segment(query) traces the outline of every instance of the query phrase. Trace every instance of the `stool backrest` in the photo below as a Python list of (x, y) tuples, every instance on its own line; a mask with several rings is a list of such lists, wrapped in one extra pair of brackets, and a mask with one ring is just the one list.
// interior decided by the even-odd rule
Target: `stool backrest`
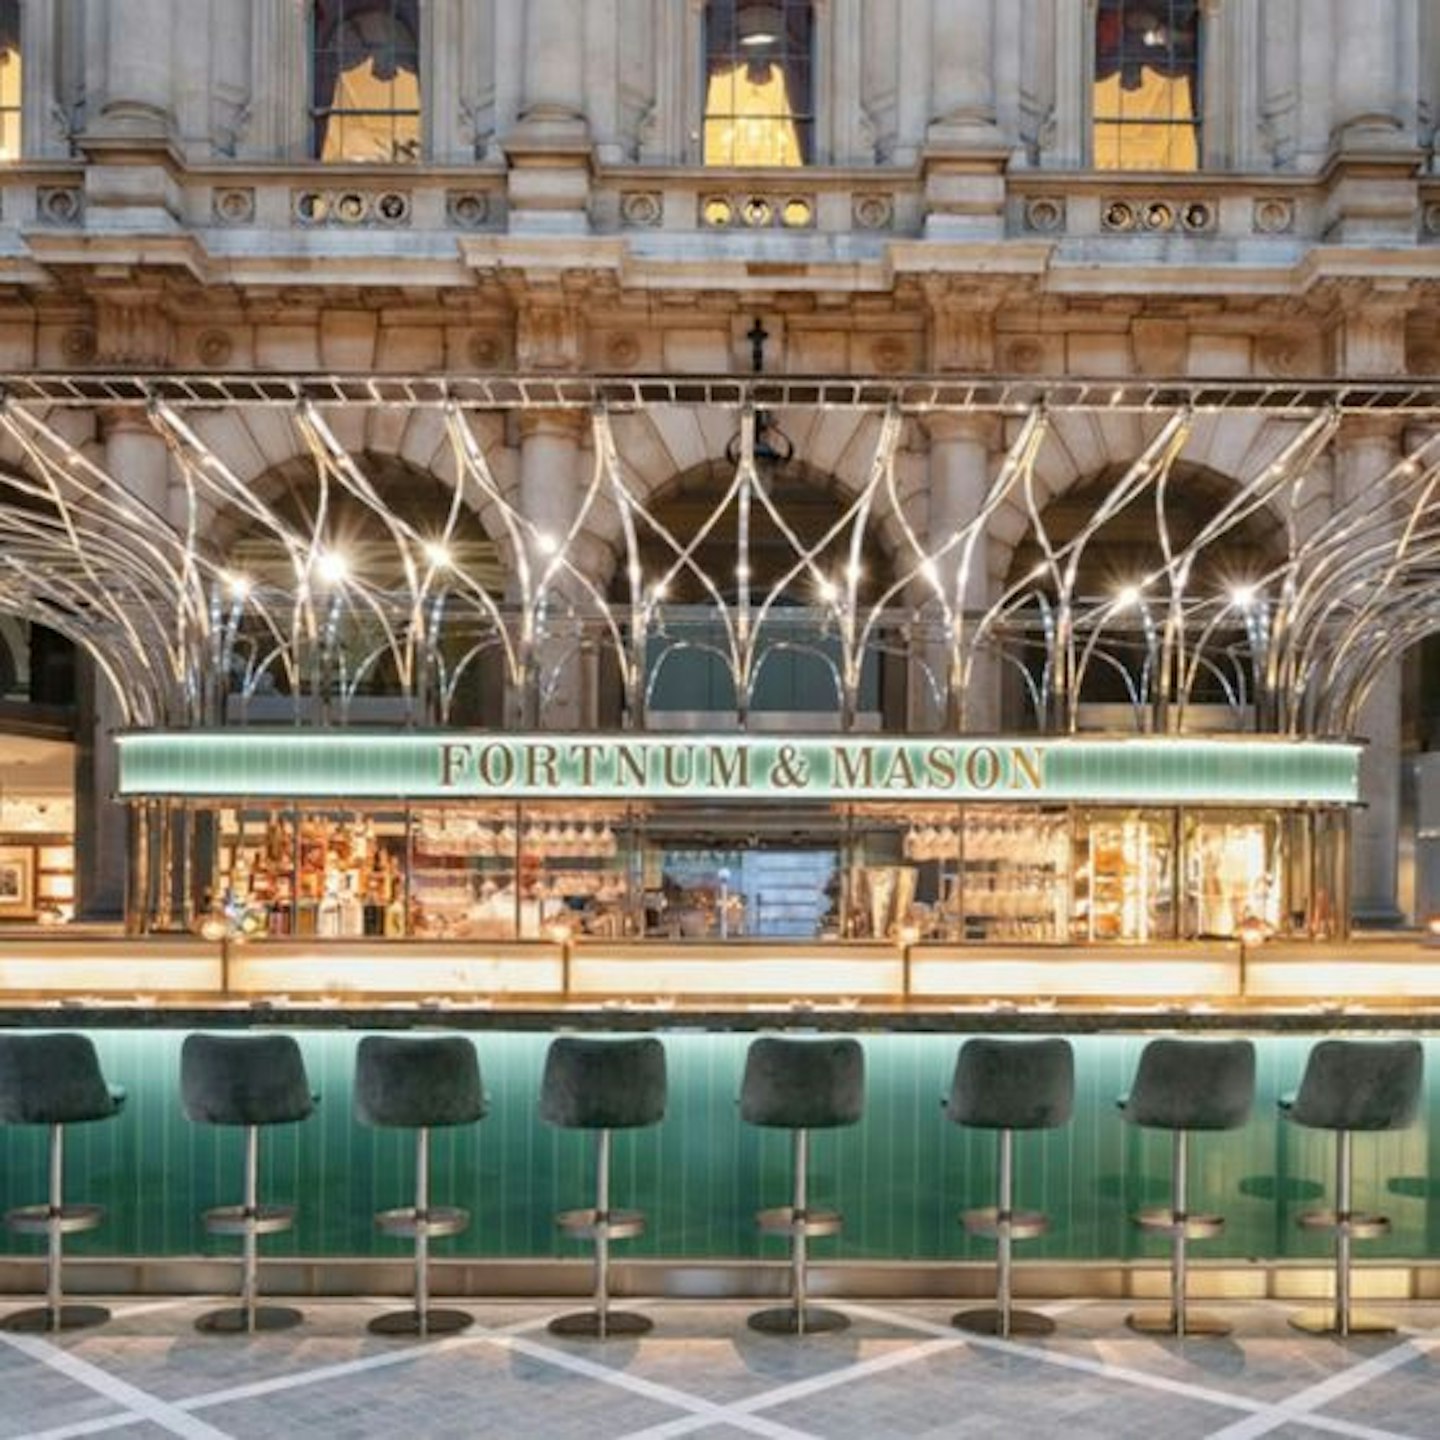
[(197, 1123), (245, 1126), (295, 1122), (308, 1117), (314, 1106), (300, 1047), (291, 1035), (227, 1035), (193, 1034), (186, 1037), (181, 1054), (181, 1100), (186, 1117)]
[(1247, 1122), (1253, 1103), (1255, 1088), (1255, 1050), (1249, 1040), (1189, 1040), (1162, 1038), (1149, 1042), (1142, 1053), (1130, 1095), (1124, 1104), (1125, 1117), (1137, 1125), (1176, 1130), (1222, 1130), (1238, 1128)]
[(1036, 1129), (1063, 1126), (1072, 1116), (1075, 1088), (1073, 1048), (1067, 1040), (1056, 1038), (1017, 1040), (977, 1038), (966, 1041), (959, 1051), (946, 1113), (956, 1124), (993, 1129)]
[(766, 1036), (754, 1040), (748, 1049), (741, 1093), (741, 1116), (746, 1122), (762, 1126), (797, 1129), (830, 1128), (855, 1124), (862, 1116), (864, 1100), (864, 1052), (859, 1042), (852, 1038), (802, 1039)]
[(546, 1122), (569, 1129), (618, 1129), (650, 1126), (664, 1118), (667, 1096), (666, 1058), (662, 1042), (654, 1037), (618, 1039), (560, 1037), (553, 1041), (546, 1056), (540, 1095), (540, 1116)]
[(0, 1034), (0, 1124), (66, 1124), (108, 1118), (120, 1108), (103, 1077), (94, 1045), (88, 1037), (70, 1032), (38, 1035)]
[(480, 1120), (487, 1111), (475, 1044), (465, 1036), (416, 1037), (366, 1036), (357, 1047), (353, 1100), (356, 1117), (370, 1126), (415, 1128), (464, 1125)]
[(1423, 1075), (1423, 1050), (1418, 1039), (1387, 1041), (1324, 1040), (1316, 1043), (1309, 1053), (1299, 1092), (1289, 1110), (1290, 1118), (1303, 1125), (1334, 1130), (1376, 1131), (1403, 1128), (1411, 1123), (1418, 1111)]

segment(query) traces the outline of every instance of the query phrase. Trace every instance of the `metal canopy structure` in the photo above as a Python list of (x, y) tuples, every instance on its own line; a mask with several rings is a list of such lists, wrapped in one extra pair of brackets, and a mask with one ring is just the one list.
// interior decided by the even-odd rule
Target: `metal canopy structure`
[[(534, 727), (583, 664), (608, 665), (618, 681), (617, 729), (651, 726), (658, 676), (686, 655), (721, 677), (737, 724), (748, 725), (763, 672), (781, 656), (802, 657), (830, 679), (839, 729), (861, 726), (867, 664), (901, 663), (930, 720), (903, 722), (960, 734), (974, 728), (977, 687), (1007, 685), (1020, 728), (1065, 735), (1086, 727), (1086, 705), (1104, 690), (1141, 733), (1180, 733), (1213, 725), (1218, 704), (1225, 728), (1295, 736), (1346, 736), (1373, 682), (1408, 646), (1440, 626), (1440, 385), (903, 379), (234, 376), (24, 375), (0, 380), (0, 431), (17, 462), (0, 481), (0, 609), (54, 627), (90, 652), (114, 684), (126, 725), (181, 727), (245, 722), (263, 697), (282, 697), (297, 723), (343, 725), (360, 719), (362, 697), (383, 693), (406, 724), (449, 726), (468, 686), (502, 684), (506, 722)], [(591, 467), (563, 534), (545, 531), (498, 476), (480, 411), (575, 411), (589, 423)], [(966, 520), (940, 535), (920, 522), (896, 475), (905, 428), (935, 414), (999, 419), (1005, 456)], [(682, 531), (637, 481), (616, 431), (622, 419), (661, 407), (726, 411), (736, 436)], [(767, 425), (826, 410), (863, 417), (868, 460), (824, 527), (803, 533), (776, 498)], [(343, 411), (434, 409), (448, 451), (446, 512), (420, 521), (374, 482), (365, 456), (341, 443)], [(1055, 527), (1039, 461), (1063, 418), (1133, 415), (1141, 441), (1077, 523)], [(314, 489), (298, 512), (261, 495), (201, 423), (208, 414), (279, 411), (306, 457)], [(1194, 429), (1214, 413), (1251, 416), (1275, 431), (1261, 463), (1236, 476), (1197, 526), (1175, 523)], [(177, 487), (162, 512), (76, 438), (75, 409), (134, 411), (168, 446)], [(1330, 494), (1327, 451), (1353, 419), (1395, 429), (1398, 460), (1355, 496)], [(1091, 559), (1121, 519), (1149, 559), (1122, 583), (1097, 589)], [(1035, 563), (998, 582), (987, 567), (990, 539), (1001, 518), (1024, 531)], [(453, 542), (480, 515), (507, 576), (499, 590), (466, 566)], [(1222, 585), (1225, 558), (1263, 514), (1271, 541), (1263, 557)], [(362, 564), (345, 552), (334, 519), (363, 512), (371, 535)], [(239, 569), (221, 536), (243, 533), (272, 557), (258, 574)], [(597, 575), (585, 542), (598, 525), (612, 537), (614, 573)], [(879, 539), (889, 562), (881, 577), (864, 571)], [(755, 551), (761, 528), (771, 549), (763, 575)]]

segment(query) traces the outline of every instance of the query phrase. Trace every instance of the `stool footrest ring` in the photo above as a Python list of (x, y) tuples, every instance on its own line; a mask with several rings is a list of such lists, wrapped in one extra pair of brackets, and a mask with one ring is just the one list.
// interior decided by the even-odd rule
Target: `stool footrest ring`
[(1333, 1210), (1320, 1209), (1303, 1213), (1297, 1219), (1298, 1227), (1308, 1230), (1338, 1231), (1344, 1226), (1352, 1238), (1364, 1240), (1378, 1238), (1389, 1233), (1391, 1226), (1389, 1218), (1375, 1213), (1351, 1212), (1342, 1219), (1339, 1213)]
[(412, 1239), (423, 1233), (430, 1238), (444, 1238), (462, 1233), (468, 1226), (470, 1218), (468, 1210), (458, 1207), (431, 1206), (423, 1216), (412, 1206), (391, 1209), (376, 1213), (375, 1227), (386, 1235)]
[(638, 1210), (612, 1209), (603, 1213), (592, 1207), (561, 1212), (556, 1217), (556, 1226), (569, 1237), (577, 1239), (591, 1239), (603, 1234), (612, 1240), (632, 1239), (644, 1233), (646, 1223), (644, 1214)]
[(1210, 1239), (1222, 1232), (1225, 1222), (1224, 1217), (1218, 1215), (1190, 1213), (1178, 1216), (1171, 1207), (1151, 1207), (1140, 1211), (1135, 1217), (1135, 1223), (1139, 1228), (1148, 1232), (1173, 1236), (1183, 1233), (1186, 1239), (1195, 1240)]
[(208, 1233), (220, 1235), (243, 1235), (252, 1229), (257, 1234), (273, 1234), (288, 1230), (293, 1226), (296, 1211), (294, 1206), (258, 1205), (252, 1211), (241, 1205), (212, 1208), (204, 1212), (204, 1224)]
[(838, 1211), (811, 1207), (798, 1211), (792, 1206), (779, 1206), (758, 1211), (756, 1218), (757, 1225), (762, 1234), (779, 1234), (812, 1237), (826, 1237), (839, 1233), (843, 1227), (843, 1217)]
[[(1048, 1232), (1049, 1219), (1043, 1212), (1024, 1210), (1008, 1211), (1009, 1231), (1012, 1239), (1021, 1240), (1036, 1238)], [(1001, 1232), (1001, 1211), (996, 1207), (983, 1207), (962, 1212), (961, 1221), (968, 1234), (993, 1238), (998, 1237)]]
[(5, 1214), (5, 1224), (18, 1234), (41, 1235), (48, 1233), (54, 1220), (58, 1218), (58, 1229), (63, 1234), (79, 1233), (97, 1228), (102, 1222), (105, 1212), (102, 1206), (85, 1204), (65, 1205), (54, 1211), (46, 1204), (14, 1208)]

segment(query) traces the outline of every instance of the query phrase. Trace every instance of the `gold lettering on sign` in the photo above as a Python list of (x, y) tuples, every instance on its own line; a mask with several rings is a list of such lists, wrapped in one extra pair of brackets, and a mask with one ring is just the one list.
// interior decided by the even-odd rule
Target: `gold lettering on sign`
[(579, 757), (581, 769), (580, 783), (582, 788), (593, 788), (595, 784), (595, 765), (601, 746), (594, 742), (578, 742), (572, 748), (572, 752)]
[(1000, 758), (993, 746), (975, 746), (966, 754), (964, 762), (964, 774), (967, 785), (974, 790), (988, 790), (994, 788), (1000, 777)]
[(558, 774), (558, 753), (554, 744), (540, 743), (527, 748), (525, 753), (526, 763), (526, 785), (531, 788), (543, 787), (554, 790), (560, 789)]
[(694, 756), (690, 745), (681, 746), (672, 744), (664, 746), (662, 753), (665, 785), (672, 788), (689, 788), (694, 780)]
[(873, 752), (868, 749), (852, 753), (842, 746), (835, 746), (834, 751), (835, 767), (840, 789), (873, 789), (874, 779)]
[(896, 747), (883, 783), (885, 788), (913, 791), (916, 787), (916, 775), (906, 747), (902, 745)]
[(953, 789), (957, 781), (958, 771), (953, 751), (946, 746), (937, 745), (931, 747), (926, 758), (928, 767), (934, 778), (933, 783), (936, 788)]
[(1011, 774), (1010, 789), (1042, 789), (1044, 785), (1043, 753), (1038, 747), (1017, 745), (1010, 748)]
[(472, 756), (471, 746), (463, 743), (447, 742), (441, 745), (441, 786), (447, 788), (454, 787), (466, 771)]
[(627, 777), (636, 786), (643, 789), (647, 781), (644, 749), (629, 745), (618, 745), (615, 751), (616, 757), (617, 783), (623, 783)]
[(711, 788), (744, 790), (749, 788), (749, 750), (745, 747), (733, 747), (717, 744), (709, 747), (709, 763)]
[(508, 745), (494, 743), (482, 747), (478, 753), (476, 767), (480, 778), (484, 785), (491, 788), (506, 788), (513, 782), (516, 766), (514, 753)]

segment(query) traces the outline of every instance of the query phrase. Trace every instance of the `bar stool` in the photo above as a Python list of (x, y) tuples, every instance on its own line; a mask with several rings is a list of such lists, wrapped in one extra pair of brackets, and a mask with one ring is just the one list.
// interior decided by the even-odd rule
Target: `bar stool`
[(1215, 1316), (1187, 1313), (1187, 1247), (1190, 1240), (1213, 1238), (1224, 1228), (1223, 1216), (1190, 1213), (1188, 1170), (1190, 1132), (1236, 1129), (1246, 1124), (1253, 1102), (1255, 1083), (1254, 1044), (1245, 1040), (1215, 1041), (1156, 1039), (1145, 1045), (1130, 1094), (1117, 1102), (1127, 1121), (1143, 1127), (1172, 1131), (1172, 1181), (1170, 1206), (1144, 1209), (1134, 1220), (1143, 1231), (1170, 1236), (1172, 1249), (1169, 1311), (1140, 1311), (1127, 1316), (1127, 1324), (1139, 1332), (1180, 1336), (1228, 1334), (1230, 1326)]
[(964, 1311), (954, 1316), (951, 1323), (970, 1332), (1008, 1337), (1014, 1333), (1043, 1336), (1054, 1331), (1054, 1322), (1044, 1315), (1012, 1308), (1012, 1242), (1042, 1236), (1049, 1228), (1048, 1218), (1040, 1212), (1013, 1209), (1013, 1131), (1052, 1128), (1066, 1124), (1072, 1115), (1075, 1087), (1073, 1049), (1064, 1039), (1004, 1040), (977, 1038), (966, 1041), (959, 1051), (946, 1113), (954, 1123), (997, 1131), (997, 1206), (966, 1211), (962, 1218), (967, 1233), (997, 1239), (997, 1298), (995, 1307)]
[(57, 1332), (97, 1325), (109, 1319), (110, 1311), (99, 1305), (64, 1305), (62, 1291), (63, 1236), (96, 1229), (104, 1218), (101, 1206), (63, 1203), (64, 1131), (65, 1125), (109, 1118), (121, 1111), (125, 1098), (125, 1089), (105, 1083), (93, 1043), (83, 1035), (62, 1033), (37, 1035), (0, 1034), (0, 1123), (49, 1126), (49, 1202), (12, 1209), (4, 1215), (7, 1227), (19, 1234), (47, 1237), (46, 1296), (44, 1305), (12, 1313), (0, 1321), (0, 1330)]
[(198, 1329), (211, 1333), (248, 1333), (292, 1327), (302, 1319), (301, 1311), (288, 1307), (258, 1305), (258, 1237), (291, 1229), (296, 1207), (258, 1204), (259, 1128), (304, 1120), (315, 1108), (299, 1046), (290, 1035), (226, 1036), (194, 1034), (185, 1037), (181, 1057), (181, 1096), (184, 1113), (193, 1123), (245, 1127), (244, 1198), (240, 1205), (212, 1208), (203, 1214), (207, 1233), (243, 1238), (240, 1305), (210, 1312), (195, 1322)]
[(639, 1237), (646, 1227), (640, 1211), (610, 1208), (610, 1171), (612, 1130), (645, 1127), (664, 1119), (667, 1091), (664, 1045), (656, 1038), (604, 1039), (561, 1037), (553, 1041), (547, 1053), (540, 1096), (540, 1118), (558, 1127), (594, 1131), (596, 1152), (595, 1206), (560, 1213), (555, 1223), (570, 1238), (594, 1240), (594, 1309), (556, 1317), (547, 1328), (556, 1335), (606, 1338), (612, 1335), (639, 1335), (651, 1329), (653, 1321), (643, 1315), (609, 1309), (609, 1249), (612, 1241)]
[(1390, 1221), (1384, 1215), (1352, 1211), (1352, 1150), (1354, 1132), (1376, 1132), (1406, 1128), (1417, 1115), (1423, 1075), (1423, 1052), (1419, 1040), (1386, 1041), (1324, 1040), (1310, 1050), (1298, 1093), (1279, 1099), (1281, 1113), (1299, 1126), (1336, 1131), (1335, 1208), (1303, 1213), (1297, 1221), (1302, 1228), (1332, 1230), (1335, 1238), (1335, 1294), (1333, 1311), (1308, 1310), (1291, 1317), (1293, 1327), (1316, 1334), (1392, 1333), (1397, 1326), (1386, 1317), (1351, 1309), (1351, 1242), (1383, 1236), (1390, 1231)]
[(847, 1316), (807, 1304), (808, 1239), (838, 1234), (844, 1222), (838, 1211), (809, 1207), (807, 1191), (809, 1130), (854, 1125), (862, 1116), (864, 1093), (864, 1054), (859, 1042), (851, 1038), (808, 1040), (764, 1036), (752, 1042), (747, 1053), (741, 1093), (741, 1119), (758, 1126), (790, 1129), (793, 1133), (793, 1188), (791, 1204), (759, 1211), (756, 1222), (762, 1234), (784, 1234), (790, 1238), (790, 1304), (757, 1312), (749, 1317), (749, 1327), (765, 1333), (794, 1335), (839, 1330), (849, 1325)]
[(414, 1205), (377, 1213), (376, 1224), (383, 1234), (414, 1240), (414, 1305), (410, 1310), (386, 1313), (369, 1321), (370, 1332), (387, 1335), (419, 1335), (454, 1333), (472, 1325), (474, 1317), (461, 1310), (432, 1308), (429, 1303), (429, 1240), (460, 1234), (469, 1224), (469, 1212), (464, 1208), (431, 1206), (429, 1191), (430, 1132), (433, 1127), (467, 1125), (482, 1119), (487, 1110), (474, 1043), (461, 1036), (414, 1038), (367, 1036), (357, 1046), (354, 1092), (354, 1111), (359, 1122), (374, 1127), (414, 1128), (416, 1132), (416, 1169)]

